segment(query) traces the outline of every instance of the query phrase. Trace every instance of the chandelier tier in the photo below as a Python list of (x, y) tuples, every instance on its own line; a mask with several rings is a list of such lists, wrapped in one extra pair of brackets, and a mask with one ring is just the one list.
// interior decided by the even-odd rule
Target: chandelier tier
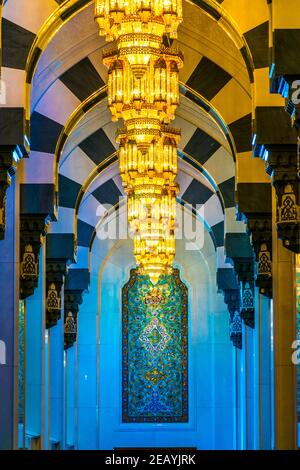
[(177, 160), (177, 151), (181, 130), (171, 127), (179, 101), (179, 70), (183, 65), (183, 55), (174, 47), (166, 47), (163, 43), (163, 37), (176, 38), (178, 27), (182, 20), (182, 0), (96, 0), (95, 17), (98, 23), (100, 35), (104, 35), (107, 41), (115, 41), (115, 48), (103, 52), (103, 62), (108, 70), (108, 106), (111, 112), (113, 121), (123, 120), (123, 126), (118, 129), (119, 157), (120, 173), (124, 188), (128, 196), (128, 220), (134, 235), (134, 253), (140, 273), (149, 275), (153, 283), (156, 283), (160, 275), (170, 273), (175, 254), (175, 238), (176, 196), (179, 190), (176, 179), (178, 169)]

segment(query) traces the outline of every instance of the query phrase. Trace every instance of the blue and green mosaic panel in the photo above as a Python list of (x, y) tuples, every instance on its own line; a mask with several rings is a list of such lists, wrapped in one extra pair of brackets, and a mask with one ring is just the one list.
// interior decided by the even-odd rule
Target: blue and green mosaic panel
[(122, 380), (122, 410), (123, 422), (188, 422), (188, 295), (186, 286), (180, 281), (179, 270), (174, 269), (172, 275), (161, 276), (157, 284), (153, 286), (148, 276), (137, 275), (136, 271), (132, 270), (129, 282), (124, 286), (122, 295), (123, 303)]

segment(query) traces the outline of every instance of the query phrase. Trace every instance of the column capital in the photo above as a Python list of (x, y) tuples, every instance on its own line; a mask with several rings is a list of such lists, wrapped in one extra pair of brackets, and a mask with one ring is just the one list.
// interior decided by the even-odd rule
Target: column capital
[(38, 284), (39, 270), (39, 257), (40, 249), (47, 231), (48, 222), (45, 218), (45, 214), (21, 214), (20, 217), (20, 298), (24, 299), (33, 294)]
[(62, 290), (68, 270), (68, 265), (74, 262), (74, 234), (48, 234), (46, 240), (46, 327), (50, 328), (56, 325), (61, 316), (62, 306)]
[(62, 296), (62, 288), (67, 270), (67, 264), (65, 260), (46, 259), (46, 329), (50, 328), (56, 325), (57, 321), (60, 319), (61, 315), (62, 304), (61, 300)]
[[(258, 183), (254, 185), (246, 184), (238, 184), (238, 202), (239, 210), (245, 215), (247, 222), (247, 229), (250, 236), (251, 234), (251, 240), (254, 251), (257, 264), (256, 285), (259, 289), (261, 294), (271, 298), (272, 296), (272, 188), (271, 183)], [(248, 197), (252, 188), (253, 190), (253, 197)]]
[(276, 192), (277, 208), (276, 221), (278, 236), (283, 242), (284, 247), (295, 253), (300, 253), (300, 147), (296, 145), (272, 145), (268, 146), (269, 155), (268, 166), (272, 175), (272, 183)]
[(242, 349), (242, 320), (240, 310), (241, 312), (241, 300), (242, 302), (240, 291), (239, 289), (224, 289), (224, 300), (227, 305), (230, 316), (230, 338), (234, 346), (239, 349)]
[(245, 281), (249, 281), (254, 278), (254, 253), (253, 248), (251, 244), (249, 235), (246, 233), (227, 233), (225, 240), (225, 246), (226, 256), (233, 262), (234, 268), (238, 278), (239, 282)]
[(259, 293), (269, 298), (272, 298), (272, 213), (268, 213), (264, 214), (252, 214), (248, 218), (248, 228), (252, 235), (252, 239), (257, 265), (257, 273), (255, 285), (259, 288)]
[(236, 234), (229, 234), (226, 236), (225, 245), (226, 253), (233, 262), (234, 268), (238, 279), (241, 292), (241, 303), (240, 316), (244, 321), (245, 325), (254, 328), (255, 309), (254, 308), (254, 282), (255, 274), (254, 251), (250, 241), (249, 235), (246, 233), (240, 233)]
[(67, 349), (71, 347), (77, 340), (77, 322), (79, 310), (79, 306), (81, 305), (83, 298), (83, 294), (87, 291), (89, 284), (89, 273), (87, 269), (69, 269), (64, 286), (64, 348)]
[(241, 298), (240, 287), (237, 278), (236, 274), (233, 268), (219, 268), (217, 272), (217, 283), (219, 291), (223, 291), (222, 292), (224, 296), (224, 301), (227, 306), (229, 314), (229, 319), (230, 339), (235, 347), (242, 349), (242, 320), (240, 315), (241, 307)]
[(255, 326), (255, 312), (254, 289), (254, 282), (253, 278), (248, 280), (243, 280), (241, 284), (241, 288), (242, 304), (241, 317), (247, 327), (254, 328)]
[(79, 306), (82, 304), (83, 290), (71, 290), (65, 289), (64, 294), (64, 348), (67, 349), (73, 346), (77, 339), (77, 319), (78, 318)]

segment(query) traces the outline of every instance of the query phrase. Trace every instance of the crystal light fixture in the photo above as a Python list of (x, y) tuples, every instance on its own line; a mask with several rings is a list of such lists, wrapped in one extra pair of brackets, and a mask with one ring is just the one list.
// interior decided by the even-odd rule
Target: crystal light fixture
[(140, 274), (149, 274), (152, 283), (156, 283), (160, 275), (170, 273), (175, 254), (175, 237), (174, 233), (178, 187), (176, 182), (177, 170), (177, 149), (180, 137), (180, 130), (173, 128), (169, 125), (174, 119), (179, 100), (179, 70), (183, 65), (183, 55), (174, 47), (166, 47), (163, 42), (164, 35), (170, 39), (177, 38), (177, 29), (182, 20), (182, 0), (96, 0), (95, 17), (99, 27), (99, 34), (105, 36), (107, 41), (115, 41), (115, 47), (103, 53), (103, 62), (108, 69), (108, 106), (111, 112), (113, 121), (123, 120), (123, 126), (117, 131), (117, 141), (119, 145), (119, 156), (120, 172), (124, 188), (128, 196), (128, 220), (134, 232), (134, 252)]

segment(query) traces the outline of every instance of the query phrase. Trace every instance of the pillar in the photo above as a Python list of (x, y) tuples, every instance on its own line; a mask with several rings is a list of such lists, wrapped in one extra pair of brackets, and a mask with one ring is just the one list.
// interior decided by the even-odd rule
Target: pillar
[(77, 377), (77, 341), (72, 348), (68, 348), (65, 352), (65, 422), (66, 444), (66, 449), (76, 449), (76, 424), (77, 420), (76, 399)]
[[(91, 411), (86, 405), (92, 397), (96, 404), (96, 379), (97, 375), (96, 366), (96, 352), (95, 329), (90, 321), (91, 317), (85, 310), (81, 316), (79, 309), (83, 299), (83, 293), (88, 289), (89, 283), (89, 273), (87, 269), (69, 269), (64, 289), (64, 317), (65, 321), (64, 330), (64, 346), (67, 358), (66, 383), (67, 387), (66, 396), (66, 444), (71, 447), (73, 446), (77, 449), (96, 449), (96, 431), (95, 427), (96, 417), (96, 408), (93, 409), (94, 415), (93, 417)], [(92, 299), (93, 308), (95, 308), (94, 299)], [(84, 300), (91, 300), (89, 295)], [(78, 326), (78, 337), (77, 334), (77, 324)]]
[(274, 316), (274, 370), (275, 378), (274, 382), (275, 390), (274, 402), (275, 410), (275, 448), (279, 450), (290, 450), (298, 448), (297, 435), (297, 384), (296, 367), (292, 362), (292, 351), (291, 347), (296, 338), (295, 265), (295, 256), (293, 252), (284, 248), (276, 229), (276, 201), (275, 194), (273, 191), (273, 294)]
[(6, 228), (5, 239), (0, 241), (0, 290), (1, 294), (0, 311), (0, 322), (1, 326), (0, 333), (1, 356), (0, 367), (0, 449), (5, 450), (17, 447), (17, 414), (18, 398), (17, 389), (18, 367), (18, 324), (17, 319), (18, 313), (19, 271), (19, 185), (14, 177), (6, 193), (6, 216), (10, 222)]
[(64, 325), (62, 317), (55, 326), (48, 330), (49, 337), (50, 357), (50, 384), (49, 388), (50, 392), (50, 449), (63, 449), (63, 412), (64, 384), (64, 367), (63, 363), (64, 359)]
[(48, 330), (48, 349), (49, 369), (48, 382), (49, 392), (48, 399), (50, 406), (49, 420), (48, 424), (49, 436), (49, 446), (53, 449), (61, 449), (65, 447), (65, 370), (66, 358), (64, 350), (65, 337), (64, 330), (65, 318), (64, 311), (66, 296), (64, 294), (64, 286), (67, 273), (67, 268), (70, 263), (75, 261), (74, 252), (75, 245), (73, 234), (64, 234), (48, 233), (46, 243), (46, 304), (45, 308), (46, 314), (46, 326)]
[[(247, 446), (247, 418), (246, 395), (246, 351), (245, 347), (241, 349), (236, 349), (236, 400), (237, 404), (236, 427), (236, 444), (237, 450), (246, 450)], [(245, 330), (245, 324), (241, 327)]]
[(39, 260), (39, 277), (38, 286), (33, 295), (26, 299), (26, 342), (25, 355), (26, 359), (25, 406), (25, 429), (26, 435), (30, 442), (42, 449), (44, 448), (44, 374), (45, 366), (44, 368), (45, 354), (44, 350), (45, 338), (45, 245), (42, 245)]
[(272, 339), (273, 335), (273, 323), (271, 305), (272, 301), (263, 295), (259, 294), (258, 299), (258, 317), (257, 321), (259, 332), (259, 411), (261, 419), (260, 420), (260, 437), (259, 448), (262, 450), (272, 450), (274, 443), (274, 406), (273, 408), (274, 401), (273, 392), (274, 382), (273, 378), (274, 370), (273, 343)]

